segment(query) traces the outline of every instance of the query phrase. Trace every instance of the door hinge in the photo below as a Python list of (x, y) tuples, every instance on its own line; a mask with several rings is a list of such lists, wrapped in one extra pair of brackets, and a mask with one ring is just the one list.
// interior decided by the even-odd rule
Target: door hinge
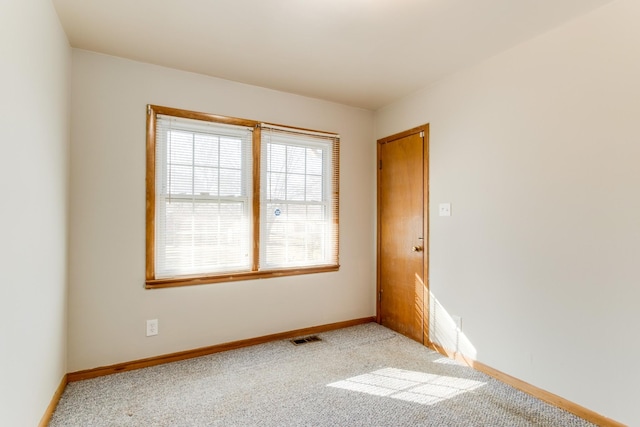
[(424, 138), (424, 131), (421, 131), (420, 133), (420, 137), (423, 138)]
[(382, 295), (382, 291), (379, 291), (378, 300), (381, 301)]
[(381, 171), (382, 167), (382, 160), (379, 160), (379, 168)]

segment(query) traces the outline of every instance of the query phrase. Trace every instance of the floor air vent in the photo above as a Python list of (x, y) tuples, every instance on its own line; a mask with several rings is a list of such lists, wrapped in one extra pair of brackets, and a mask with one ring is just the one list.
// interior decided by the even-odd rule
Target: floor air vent
[(301, 345), (310, 342), (322, 341), (319, 337), (314, 335), (314, 336), (305, 337), (303, 338), (299, 338), (291, 340), (291, 342), (295, 345)]

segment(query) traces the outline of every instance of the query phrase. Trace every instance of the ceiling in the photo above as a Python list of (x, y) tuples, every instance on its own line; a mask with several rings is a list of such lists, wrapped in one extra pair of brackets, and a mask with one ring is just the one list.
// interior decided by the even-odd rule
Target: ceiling
[(447, 75), (485, 59), (611, 1), (601, 0), (122, 0), (97, 1), (76, 0), (52, 0), (72, 47), (79, 48), (278, 90), (375, 110), (437, 81)]

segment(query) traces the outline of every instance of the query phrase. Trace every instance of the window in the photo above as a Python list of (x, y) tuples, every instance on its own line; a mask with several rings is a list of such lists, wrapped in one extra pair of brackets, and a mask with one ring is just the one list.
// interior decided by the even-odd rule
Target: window
[(245, 120), (148, 105), (147, 136), (147, 250), (146, 286), (153, 288), (338, 270), (338, 221), (339, 139), (338, 135), (273, 125)]

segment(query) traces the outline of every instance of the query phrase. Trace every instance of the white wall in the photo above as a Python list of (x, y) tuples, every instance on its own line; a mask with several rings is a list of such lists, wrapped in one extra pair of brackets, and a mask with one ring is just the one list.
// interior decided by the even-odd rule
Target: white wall
[[(375, 252), (374, 248), (375, 170), (375, 146), (373, 142), (373, 113), (367, 111), (251, 86), (78, 50), (73, 50), (70, 235), (69, 372), (301, 328), (375, 315)], [(145, 291), (145, 145), (146, 107), (147, 103), (341, 133), (341, 267), (339, 272)], [(159, 318), (159, 336), (145, 338), (145, 319)]]
[[(640, 426), (638, 398), (640, 342), (637, 338), (640, 321), (639, 298), (640, 214), (640, 1), (619, 0), (379, 111), (375, 118), (377, 139), (428, 122), (431, 130), (430, 209), (431, 290), (444, 310), (463, 319), (459, 348), (486, 364), (619, 421)], [(452, 202), (452, 217), (437, 216), (437, 203)], [(432, 331), (433, 337), (452, 347), (448, 328)], [(446, 324), (441, 318), (436, 327)]]
[(0, 217), (0, 364), (3, 368), (0, 383), (0, 426), (36, 426), (43, 415), (66, 370), (67, 200), (69, 81), (71, 51), (50, 0), (3, 0), (0, 4), (0, 25), (2, 36), (0, 40), (0, 148), (0, 191), (2, 195)]

